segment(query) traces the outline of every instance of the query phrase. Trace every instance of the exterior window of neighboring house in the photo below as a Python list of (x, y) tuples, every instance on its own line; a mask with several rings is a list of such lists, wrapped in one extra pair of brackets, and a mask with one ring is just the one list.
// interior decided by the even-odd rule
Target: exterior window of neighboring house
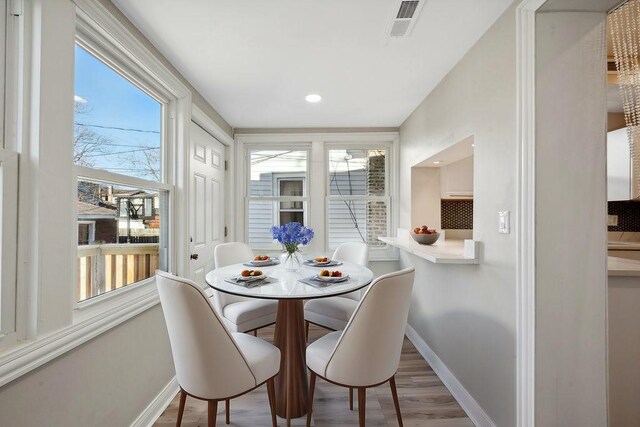
[(254, 248), (269, 248), (274, 246), (270, 230), (273, 225), (280, 225), (294, 221), (306, 224), (308, 198), (307, 194), (308, 150), (275, 150), (249, 149), (248, 154), (247, 206), (248, 242)]
[(165, 181), (164, 170), (163, 142), (165, 105), (161, 98), (139, 84), (140, 78), (129, 75), (116, 66), (91, 45), (79, 40), (75, 48), (75, 88), (74, 155), (77, 177), (78, 254), (76, 264), (76, 300), (81, 301), (143, 281), (153, 276), (156, 269), (167, 269), (167, 210), (170, 187)]
[[(291, 222), (298, 222), (304, 225), (304, 203), (301, 201), (285, 201), (275, 203), (279, 224), (285, 224)], [(278, 195), (280, 196), (297, 197), (302, 197), (304, 194), (304, 178), (297, 178), (290, 177), (288, 178), (276, 178)]]
[(390, 212), (389, 194), (387, 173), (388, 165), (387, 148), (379, 149), (328, 149), (328, 181), (327, 224), (329, 249), (334, 249), (342, 243), (356, 241), (365, 242), (371, 247), (381, 247), (385, 245), (376, 238), (388, 235)]

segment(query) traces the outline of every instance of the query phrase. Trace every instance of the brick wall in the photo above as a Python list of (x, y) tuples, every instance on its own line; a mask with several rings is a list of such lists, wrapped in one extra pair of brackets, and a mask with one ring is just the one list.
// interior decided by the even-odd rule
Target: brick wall
[[(388, 235), (387, 226), (387, 209), (386, 202), (382, 201), (371, 201), (367, 203), (367, 233), (366, 237), (367, 241), (370, 246), (384, 246), (383, 242), (377, 240), (377, 236), (384, 236)], [(385, 155), (378, 155), (368, 157), (367, 182), (367, 195), (385, 195)]]

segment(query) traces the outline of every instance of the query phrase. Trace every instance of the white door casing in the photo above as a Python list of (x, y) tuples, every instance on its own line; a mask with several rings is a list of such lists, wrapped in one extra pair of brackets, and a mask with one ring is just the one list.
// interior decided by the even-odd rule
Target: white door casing
[(196, 124), (191, 121), (190, 128), (190, 195), (189, 199), (190, 223), (189, 233), (191, 256), (189, 263), (190, 278), (200, 284), (204, 284), (206, 273), (214, 268), (213, 255), (214, 247), (224, 241), (225, 154), (225, 146)]

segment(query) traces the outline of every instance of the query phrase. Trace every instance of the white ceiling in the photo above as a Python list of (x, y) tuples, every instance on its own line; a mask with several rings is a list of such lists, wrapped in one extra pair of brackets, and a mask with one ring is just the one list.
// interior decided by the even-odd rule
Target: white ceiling
[[(427, 0), (411, 35), (405, 38), (391, 39), (386, 37), (389, 25), (397, 10), (394, 0), (188, 0), (112, 0), (116, 5), (176, 67), (233, 127), (372, 127), (400, 125), (407, 117), (502, 13), (513, 0)], [(324, 99), (318, 104), (307, 104), (303, 97), (310, 92), (320, 93)]]

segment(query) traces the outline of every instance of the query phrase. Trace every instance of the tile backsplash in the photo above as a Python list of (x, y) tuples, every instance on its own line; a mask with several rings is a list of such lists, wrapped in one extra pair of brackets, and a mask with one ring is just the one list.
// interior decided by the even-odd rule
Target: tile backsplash
[(469, 230), (473, 229), (473, 200), (443, 200), (441, 202), (441, 225), (442, 229), (462, 229)]
[(608, 201), (608, 215), (618, 215), (618, 226), (608, 226), (608, 231), (631, 232), (640, 232), (640, 201)]

